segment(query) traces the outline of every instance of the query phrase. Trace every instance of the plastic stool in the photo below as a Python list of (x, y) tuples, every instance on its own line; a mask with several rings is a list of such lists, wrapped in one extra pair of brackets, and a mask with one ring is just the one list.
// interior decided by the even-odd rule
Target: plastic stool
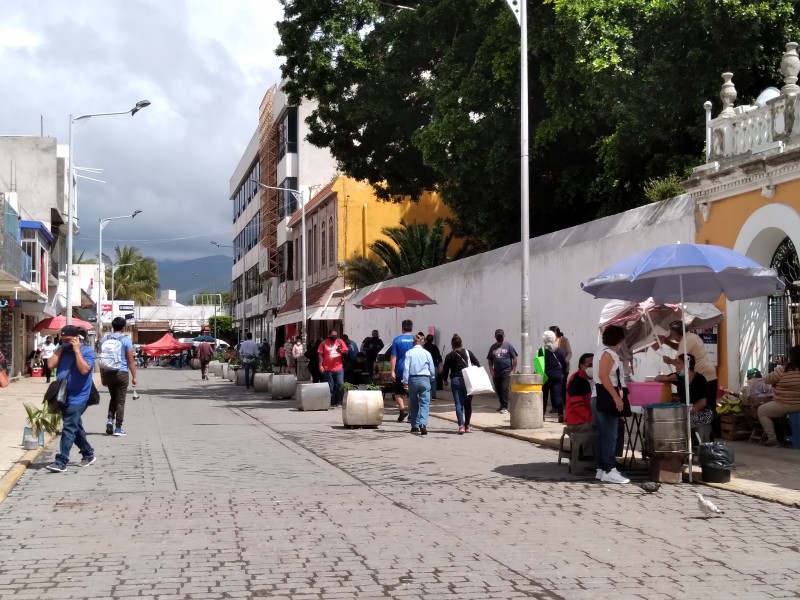
[(791, 430), (791, 434), (787, 434), (785, 437), (785, 442), (790, 443), (793, 449), (800, 449), (800, 412), (795, 412), (787, 414), (787, 418), (790, 424)]
[[(595, 469), (597, 464), (594, 454), (594, 444), (596, 437), (596, 433), (570, 433), (565, 426), (560, 439), (558, 464), (561, 464), (562, 457), (569, 457), (569, 472), (573, 473), (584, 469), (591, 470)], [(564, 451), (564, 438), (569, 436), (570, 446), (570, 451)]]

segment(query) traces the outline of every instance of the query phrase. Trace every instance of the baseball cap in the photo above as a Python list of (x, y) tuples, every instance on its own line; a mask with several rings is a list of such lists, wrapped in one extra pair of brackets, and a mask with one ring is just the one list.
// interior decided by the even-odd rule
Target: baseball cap
[(761, 378), (762, 374), (759, 369), (755, 368), (752, 368), (747, 371), (746, 375), (747, 379), (754, 378)]
[(683, 325), (681, 321), (680, 320), (676, 320), (676, 321), (671, 322), (669, 328), (673, 331), (680, 333), (682, 333), (683, 329)]
[(83, 328), (73, 325), (65, 325), (62, 329), (60, 335), (65, 336), (76, 337), (80, 335), (86, 335), (80, 330)]
[(504, 330), (502, 329), (496, 329), (495, 334), (495, 336), (502, 335), (500, 336), (504, 336)]

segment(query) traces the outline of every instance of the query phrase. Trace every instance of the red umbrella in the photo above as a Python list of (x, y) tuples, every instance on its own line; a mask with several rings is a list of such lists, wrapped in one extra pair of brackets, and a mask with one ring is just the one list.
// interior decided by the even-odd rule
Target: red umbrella
[[(47, 318), (39, 322), (32, 330), (32, 332), (41, 332), (46, 331), (59, 332), (66, 324), (66, 316), (56, 316)], [(71, 320), (71, 325), (84, 328), (88, 331), (93, 329), (94, 325), (73, 316)]]
[(412, 288), (399, 287), (388, 287), (379, 289), (367, 295), (359, 302), (355, 304), (356, 307), (364, 309), (391, 308), (403, 308), (436, 304), (437, 302), (421, 292)]

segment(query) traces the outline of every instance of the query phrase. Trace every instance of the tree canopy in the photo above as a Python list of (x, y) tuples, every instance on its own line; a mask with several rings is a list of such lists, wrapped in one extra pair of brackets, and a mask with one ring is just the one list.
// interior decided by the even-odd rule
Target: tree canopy
[[(294, 104), (305, 98), (318, 102), (308, 121), (311, 143), (329, 147), (347, 175), (370, 181), (381, 198), (391, 202), (436, 188), (454, 213), (454, 233), (471, 237), (491, 248), (519, 240), (519, 27), (503, 0), (404, 0), (410, 11), (376, 0), (282, 0), (286, 17), (278, 25), (286, 91)], [(531, 234), (541, 234), (649, 202), (642, 189), (650, 179), (680, 177), (702, 160), (705, 136), (703, 102), (710, 99), (719, 107), (720, 72), (732, 70), (740, 99), (752, 99), (766, 86), (780, 84), (779, 65), (785, 42), (797, 37), (797, 0), (533, 0), (529, 2)]]
[[(116, 247), (113, 259), (113, 265), (119, 265), (113, 276), (113, 295), (115, 299), (131, 300), (142, 306), (151, 305), (155, 298), (159, 283), (157, 264), (153, 258), (143, 256), (137, 248), (129, 246)], [(107, 264), (105, 279), (109, 292), (111, 292), (112, 280), (112, 266)]]

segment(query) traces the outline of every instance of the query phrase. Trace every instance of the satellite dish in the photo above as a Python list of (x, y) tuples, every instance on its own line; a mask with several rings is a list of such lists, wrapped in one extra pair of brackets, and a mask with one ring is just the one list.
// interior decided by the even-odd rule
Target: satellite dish
[(767, 102), (771, 100), (780, 96), (780, 92), (777, 88), (773, 87), (769, 87), (764, 90), (761, 93), (757, 98), (755, 103), (757, 107), (763, 107), (767, 105)]

